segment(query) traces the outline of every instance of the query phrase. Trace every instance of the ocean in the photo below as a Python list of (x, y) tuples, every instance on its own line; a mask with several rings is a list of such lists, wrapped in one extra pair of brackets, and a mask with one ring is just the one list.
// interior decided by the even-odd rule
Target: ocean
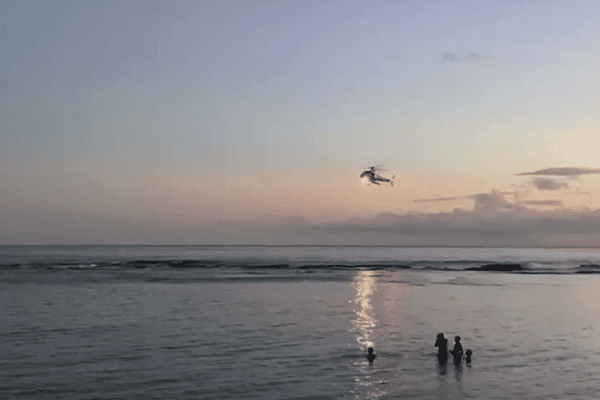
[[(118, 399), (364, 399), (592, 399), (600, 397), (600, 249), (336, 247), (203, 246), (0, 246), (0, 398)], [(452, 346), (458, 334), (464, 349), (473, 351), (472, 361), (439, 363), (435, 343), (437, 333), (443, 333)], [(371, 346), (377, 356), (371, 364), (365, 355)]]

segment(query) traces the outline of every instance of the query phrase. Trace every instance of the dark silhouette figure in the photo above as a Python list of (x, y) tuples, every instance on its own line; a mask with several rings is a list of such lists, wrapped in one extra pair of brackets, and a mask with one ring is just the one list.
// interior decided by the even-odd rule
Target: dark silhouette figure
[(376, 173), (377, 170), (376, 167), (370, 167), (370, 169), (365, 171), (361, 173), (360, 178), (367, 177), (371, 183), (378, 185), (381, 185), (377, 182), (387, 182), (391, 183), (391, 186), (393, 186), (393, 179), (395, 178), (395, 174), (391, 180), (383, 177)]
[(445, 365), (448, 355), (447, 353), (448, 341), (444, 336), (442, 332), (437, 335), (437, 339), (435, 343), (435, 347), (438, 347), (438, 360), (440, 365)]
[(378, 356), (373, 353), (374, 349), (371, 347), (369, 347), (367, 357), (370, 363), (374, 362), (372, 361)]
[(460, 342), (461, 339), (460, 336), (455, 336), (455, 345), (452, 351), (452, 354), (454, 358), (454, 361), (455, 365), (459, 365), (462, 359), (463, 354), (463, 350), (462, 346)]
[(465, 354), (466, 354), (466, 362), (469, 363), (471, 362), (472, 351), (469, 349), (468, 349)]

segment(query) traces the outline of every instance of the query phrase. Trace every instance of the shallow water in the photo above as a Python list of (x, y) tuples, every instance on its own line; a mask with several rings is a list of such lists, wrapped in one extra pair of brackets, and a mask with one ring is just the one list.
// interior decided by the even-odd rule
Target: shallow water
[[(532, 275), (463, 271), (352, 268), (304, 270), (225, 267), (181, 269), (15, 269), (0, 271), (0, 398), (262, 398), (457, 398), (590, 399), (599, 397), (596, 377), (600, 372), (600, 275)], [(461, 335), (463, 347), (474, 351), (472, 363), (438, 365), (434, 343), (438, 332), (443, 332), (452, 344), (454, 335)], [(370, 345), (378, 356), (370, 366), (365, 356)]]

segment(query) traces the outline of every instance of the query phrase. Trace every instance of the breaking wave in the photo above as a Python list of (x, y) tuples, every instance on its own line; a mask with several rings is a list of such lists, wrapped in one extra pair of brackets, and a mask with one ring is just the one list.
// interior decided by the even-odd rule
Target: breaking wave
[(234, 269), (240, 271), (293, 270), (297, 271), (358, 270), (405, 270), (442, 272), (467, 271), (486, 273), (555, 274), (591, 274), (600, 273), (600, 249), (546, 249), (482, 248), (421, 248), (385, 247), (251, 246), (0, 246), (0, 270), (70, 270), (93, 271), (108, 270), (119, 271), (146, 270), (159, 271), (225, 269)]

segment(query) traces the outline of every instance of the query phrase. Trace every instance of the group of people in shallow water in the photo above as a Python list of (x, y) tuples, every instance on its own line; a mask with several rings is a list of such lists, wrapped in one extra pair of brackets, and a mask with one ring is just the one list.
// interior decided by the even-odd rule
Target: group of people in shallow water
[[(445, 365), (447, 361), (448, 357), (448, 341), (441, 332), (437, 335), (437, 339), (435, 343), (435, 347), (438, 347), (438, 360), (440, 365)], [(455, 365), (459, 365), (463, 357), (463, 348), (460, 342), (461, 339), (460, 336), (455, 336), (455, 343), (454, 347), (450, 352), (453, 357)], [(374, 353), (373, 346), (368, 348), (367, 358), (371, 364), (377, 356)], [(472, 352), (469, 348), (464, 354), (467, 364), (471, 363)]]
[[(444, 365), (448, 358), (448, 340), (444, 337), (443, 333), (438, 333), (436, 342), (434, 346), (438, 347), (438, 360), (440, 365)], [(460, 342), (461, 339), (460, 336), (455, 336), (455, 344), (453, 350), (450, 351), (453, 357), (455, 365), (459, 365), (463, 357), (463, 348)], [(468, 349), (465, 354), (465, 358), (467, 363), (471, 362), (472, 351)]]

